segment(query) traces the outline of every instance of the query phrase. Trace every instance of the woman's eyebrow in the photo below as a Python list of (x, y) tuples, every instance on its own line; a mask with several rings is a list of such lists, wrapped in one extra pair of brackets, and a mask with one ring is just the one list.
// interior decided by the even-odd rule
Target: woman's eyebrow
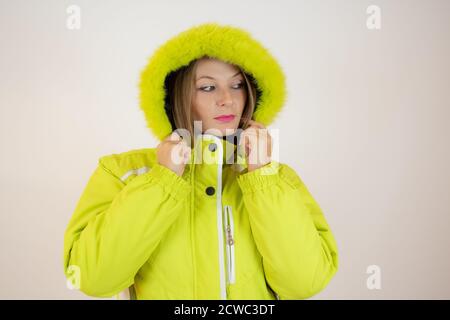
[[(204, 75), (202, 76), (201, 76), (198, 78), (196, 79), (198, 80), (202, 78), (206, 78), (214, 80), (216, 79), (210, 76)], [(232, 78), (236, 77), (238, 75), (242, 73), (240, 71), (238, 72), (234, 75), (230, 78)]]

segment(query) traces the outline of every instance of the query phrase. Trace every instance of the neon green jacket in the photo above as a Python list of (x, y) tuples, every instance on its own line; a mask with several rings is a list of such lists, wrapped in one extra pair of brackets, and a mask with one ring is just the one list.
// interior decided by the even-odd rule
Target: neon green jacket
[[(301, 179), (291, 167), (274, 160), (265, 166), (250, 172), (240, 156), (238, 163), (228, 163), (227, 148), (237, 149), (231, 141), (203, 133), (194, 145), (195, 150), (181, 177), (157, 162), (156, 148), (145, 148), (101, 157), (83, 192), (65, 232), (64, 243), (64, 271), (68, 281), (87, 295), (99, 297), (110, 297), (125, 293), (136, 299), (302, 299), (310, 297), (324, 289), (336, 273), (338, 266), (338, 255), (336, 242), (320, 208)], [(234, 27), (208, 23), (190, 29), (173, 38), (157, 51), (141, 75), (141, 106), (152, 132), (161, 140), (173, 130), (164, 108), (164, 79), (172, 71), (194, 59), (206, 54), (237, 64), (254, 76), (261, 93), (254, 116), (255, 120), (268, 126), (280, 110), (285, 98), (285, 81), (281, 68), (268, 51), (245, 31)], [(210, 160), (197, 163), (199, 152)]]

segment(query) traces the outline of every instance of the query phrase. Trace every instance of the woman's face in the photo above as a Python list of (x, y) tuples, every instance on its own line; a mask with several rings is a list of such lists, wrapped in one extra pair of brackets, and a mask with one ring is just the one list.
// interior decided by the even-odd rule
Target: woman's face
[[(217, 59), (209, 58), (204, 58), (199, 61), (195, 77), (195, 90), (192, 103), (192, 113), (194, 121), (202, 121), (202, 133), (207, 130), (213, 128), (220, 131), (222, 136), (234, 133), (239, 125), (242, 113), (246, 102), (247, 96), (245, 80), (237, 67)], [(235, 116), (233, 117), (219, 117), (221, 116)], [(210, 132), (216, 135), (215, 131)]]

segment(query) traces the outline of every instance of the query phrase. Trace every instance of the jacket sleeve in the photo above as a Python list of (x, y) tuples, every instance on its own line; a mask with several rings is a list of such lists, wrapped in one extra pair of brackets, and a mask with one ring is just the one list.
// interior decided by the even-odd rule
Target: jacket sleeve
[(304, 299), (312, 296), (320, 291), (327, 285), (338, 269), (338, 255), (336, 242), (320, 208), (294, 170), (286, 165), (274, 161), (251, 172), (245, 172), (237, 177), (243, 196), (244, 204), (248, 212), (250, 224), (256, 245), (263, 259), (263, 266), (267, 282), (271, 289), (275, 291), (279, 299)]
[(108, 169), (106, 157), (102, 157), (83, 192), (65, 232), (64, 239), (64, 267), (66, 278), (73, 277), (73, 271), (78, 269), (79, 281), (77, 288), (87, 295), (101, 297), (111, 297), (133, 284), (135, 275), (141, 267), (149, 258), (164, 234), (183, 211), (190, 192), (190, 185), (183, 179), (169, 169), (159, 164), (155, 164), (149, 171), (134, 178), (126, 185)]

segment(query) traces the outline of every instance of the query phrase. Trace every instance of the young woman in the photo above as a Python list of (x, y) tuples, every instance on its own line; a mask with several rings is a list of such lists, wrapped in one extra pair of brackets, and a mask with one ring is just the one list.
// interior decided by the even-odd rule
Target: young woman
[[(285, 79), (281, 68), (268, 51), (245, 31), (235, 27), (209, 23), (196, 26), (177, 35), (156, 51), (141, 74), (141, 105), (150, 129), (161, 142), (155, 147), (102, 156), (82, 195), (65, 232), (64, 245), (64, 268), (66, 277), (88, 296), (109, 297), (122, 293), (130, 293), (132, 299), (302, 299), (310, 297), (324, 289), (338, 269), (338, 254), (335, 240), (320, 208), (300, 178), (292, 168), (271, 158), (272, 138), (265, 129), (281, 109), (285, 99)], [(257, 154), (258, 146), (264, 146), (264, 152)]]

